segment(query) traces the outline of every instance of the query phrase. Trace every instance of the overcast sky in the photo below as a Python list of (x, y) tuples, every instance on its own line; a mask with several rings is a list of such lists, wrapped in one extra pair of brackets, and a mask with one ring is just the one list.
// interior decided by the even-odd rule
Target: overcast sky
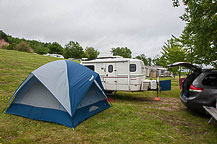
[(173, 8), (172, 4), (172, 0), (0, 0), (0, 29), (13, 36), (21, 38), (39, 40), (45, 42), (53, 42), (55, 41), (59, 43), (63, 46), (70, 41), (78, 41), (82, 47), (91, 46), (99, 50), (101, 54), (109, 54), (112, 47), (127, 47), (131, 49), (133, 56), (144, 54), (149, 57), (153, 57), (160, 53), (161, 48), (166, 41), (171, 38), (171, 35), (179, 36), (186, 24), (178, 17), (184, 13), (184, 7)]

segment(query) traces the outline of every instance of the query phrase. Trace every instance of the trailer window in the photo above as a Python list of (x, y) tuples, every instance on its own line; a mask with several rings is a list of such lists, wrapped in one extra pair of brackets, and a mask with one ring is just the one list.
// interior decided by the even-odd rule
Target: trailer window
[(86, 65), (86, 67), (94, 71), (95, 69), (94, 65)]
[(113, 65), (109, 65), (108, 68), (108, 72), (111, 73), (113, 72)]
[(136, 64), (130, 64), (130, 72), (135, 72), (136, 70)]

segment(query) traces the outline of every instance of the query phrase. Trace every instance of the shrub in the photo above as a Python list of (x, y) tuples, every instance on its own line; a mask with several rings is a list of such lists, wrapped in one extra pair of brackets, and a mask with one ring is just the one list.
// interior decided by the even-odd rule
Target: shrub
[(48, 48), (43, 46), (44, 45), (39, 44), (35, 46), (34, 45), (35, 52), (39, 54), (46, 54), (50, 51), (49, 50)]
[(34, 50), (29, 46), (30, 45), (25, 42), (23, 41), (21, 42), (14, 47), (14, 50), (22, 51), (32, 53), (34, 53)]
[(13, 50), (14, 50), (15, 44), (11, 44), (9, 45), (4, 45), (3, 44), (2, 49)]

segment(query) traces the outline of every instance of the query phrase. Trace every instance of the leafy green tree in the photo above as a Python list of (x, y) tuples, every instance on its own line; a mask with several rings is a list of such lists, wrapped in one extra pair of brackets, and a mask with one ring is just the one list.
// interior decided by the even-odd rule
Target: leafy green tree
[(166, 67), (167, 66), (166, 63), (167, 63), (165, 57), (158, 55), (154, 58), (153, 59), (152, 61), (153, 65)]
[(31, 47), (36, 51), (38, 50), (36, 50), (38, 45), (40, 45), (40, 42), (39, 42), (35, 40), (31, 40), (33, 41), (28, 41), (28, 43), (30, 46)]
[(175, 62), (186, 61), (186, 51), (181, 47), (180, 46), (178, 42), (177, 41), (173, 35), (173, 38), (172, 38), (165, 43), (163, 47), (161, 52), (163, 57), (166, 58), (166, 65), (171, 64)]
[[(216, 67), (217, 67), (217, 62), (216, 64), (217, 56), (217, 16), (216, 11), (217, 13), (217, 7), (216, 0), (183, 0), (183, 4), (185, 5), (185, 12), (181, 17), (182, 20), (186, 22), (186, 26), (180, 38), (180, 40), (182, 44), (187, 50), (192, 57), (192, 62), (194, 62), (200, 64), (211, 64)], [(179, 6), (179, 0), (172, 0), (175, 7)]]
[(74, 58), (79, 59), (83, 57), (84, 53), (82, 46), (79, 46), (81, 45), (77, 42), (71, 41), (69, 43), (65, 45), (65, 48), (63, 54), (64, 58)]
[(85, 58), (86, 56), (89, 60), (96, 59), (99, 54), (99, 52), (92, 47), (86, 47), (84, 54), (85, 54)]
[(149, 66), (153, 65), (152, 64), (152, 59), (150, 57), (146, 57), (145, 54), (141, 54), (135, 57), (135, 58), (143, 61), (144, 63), (144, 65)]
[(43, 46), (44, 45), (39, 45), (36, 50), (37, 50), (36, 53), (41, 54), (46, 54), (50, 51), (49, 50), (48, 48)]
[(49, 53), (54, 54), (61, 54), (62, 55), (63, 54), (63, 50), (64, 50), (62, 46), (58, 43), (56, 42), (52, 42), (54, 43), (49, 44), (51, 43), (48, 44), (49, 52)]
[(7, 34), (5, 34), (1, 29), (0, 31), (0, 39), (3, 39), (8, 42), (8, 39), (7, 36), (8, 38)]
[(11, 36), (6, 37), (8, 38), (8, 42), (11, 44), (15, 44), (13, 45), (19, 44), (22, 40), (18, 38), (15, 38)]
[[(162, 56), (157, 60), (158, 64), (164, 67), (167, 67), (167, 65), (172, 64), (176, 62), (178, 62), (187, 61), (186, 56), (186, 52), (184, 48), (180, 46), (180, 45), (176, 38), (173, 36), (169, 41), (168, 39), (167, 43), (165, 43), (163, 47), (161, 52)], [(178, 71), (178, 68), (171, 68), (173, 69), (168, 69), (173, 72), (174, 76)]]
[(125, 58), (131, 58), (131, 54), (132, 54), (131, 50), (126, 47), (118, 47), (116, 48), (112, 48), (111, 53), (115, 56), (121, 56)]
[(32, 46), (36, 53), (41, 54), (47, 54), (49, 52), (49, 48), (44, 46), (45, 45), (41, 43), (37, 43), (33, 45)]
[(148, 60), (148, 66), (151, 66), (152, 64), (152, 58), (148, 57), (147, 62)]
[(146, 56), (144, 55), (146, 54), (141, 54), (135, 57), (135, 58), (143, 61), (144, 63), (144, 65), (148, 65), (148, 60)]

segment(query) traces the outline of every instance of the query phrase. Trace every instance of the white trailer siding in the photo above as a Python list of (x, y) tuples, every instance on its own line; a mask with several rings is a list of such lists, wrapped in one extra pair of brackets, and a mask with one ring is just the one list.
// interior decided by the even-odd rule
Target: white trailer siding
[(99, 59), (90, 61), (86, 61), (82, 62), (82, 64), (90, 68), (91, 68), (98, 73), (99, 73), (102, 83), (105, 89), (105, 90), (114, 91), (141, 91), (142, 89), (142, 83), (145, 79), (145, 70), (143, 62), (139, 60), (135, 59), (115, 58), (117, 59)]

